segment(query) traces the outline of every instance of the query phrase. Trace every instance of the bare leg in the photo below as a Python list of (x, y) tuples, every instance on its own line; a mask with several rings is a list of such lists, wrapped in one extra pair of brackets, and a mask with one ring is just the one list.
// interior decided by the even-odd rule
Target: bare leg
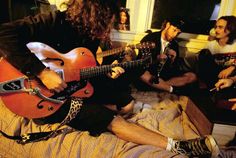
[[(152, 145), (158, 147), (169, 150), (173, 152), (185, 155), (191, 157), (200, 157), (198, 156), (210, 157), (211, 154), (213, 156), (211, 157), (216, 157), (219, 153), (219, 149), (213, 137), (211, 136), (189, 140), (183, 141), (171, 140), (173, 141), (168, 143), (168, 138), (150, 130), (136, 124), (128, 122), (120, 116), (116, 116), (112, 121), (108, 127), (108, 129), (112, 132), (119, 138), (123, 140), (143, 145)], [(167, 145), (168, 145), (168, 149), (167, 149)]]
[(109, 130), (114, 133), (117, 137), (126, 141), (132, 142), (138, 144), (149, 145), (153, 145), (161, 148), (166, 149), (167, 145), (167, 141), (168, 139), (164, 136), (140, 126), (136, 124), (128, 122), (120, 116), (118, 116), (114, 118), (108, 127)]

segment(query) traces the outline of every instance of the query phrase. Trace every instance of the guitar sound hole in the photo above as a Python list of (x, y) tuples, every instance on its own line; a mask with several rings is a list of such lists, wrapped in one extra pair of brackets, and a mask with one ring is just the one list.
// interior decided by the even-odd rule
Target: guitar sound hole
[(38, 109), (42, 109), (44, 106), (40, 104), (37, 105)]
[(85, 94), (89, 94), (91, 92), (89, 90), (85, 90), (84, 92)]

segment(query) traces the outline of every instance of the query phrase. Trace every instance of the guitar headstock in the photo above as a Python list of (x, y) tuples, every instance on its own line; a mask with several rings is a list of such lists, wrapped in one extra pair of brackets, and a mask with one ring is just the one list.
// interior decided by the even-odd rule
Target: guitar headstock
[(155, 48), (155, 43), (153, 42), (141, 42), (143, 43), (139, 43), (134, 45), (129, 45), (127, 46), (133, 49), (151, 49)]
[(140, 54), (141, 55), (139, 59), (142, 58), (142, 59), (150, 55), (151, 53), (151, 49), (155, 48), (155, 43), (153, 42), (141, 42), (143, 43), (139, 43), (134, 45), (128, 45), (125, 47), (131, 48), (124, 51), (125, 52), (119, 55), (121, 56), (119, 56), (121, 60), (119, 61), (129, 61), (134, 60), (138, 57), (137, 56), (137, 52), (133, 50), (135, 49), (138, 49), (139, 53), (138, 54)]
[(139, 58), (144, 58), (148, 56), (151, 56), (151, 49), (155, 48), (155, 43), (153, 42), (143, 42), (136, 45), (136, 46), (139, 50)]
[(145, 69), (149, 67), (152, 63), (152, 58), (151, 54), (149, 54), (147, 55), (142, 57), (142, 60), (141, 58), (143, 65), (144, 70)]
[(143, 42), (136, 45), (137, 50), (138, 49), (151, 49), (155, 48), (155, 43), (153, 42)]

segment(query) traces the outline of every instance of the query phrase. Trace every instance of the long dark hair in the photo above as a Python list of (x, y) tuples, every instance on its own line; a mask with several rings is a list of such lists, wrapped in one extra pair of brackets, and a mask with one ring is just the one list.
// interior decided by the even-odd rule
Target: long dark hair
[[(103, 34), (107, 37), (104, 38), (109, 38), (109, 34), (111, 29), (112, 21), (113, 16), (118, 13), (119, 7), (117, 4), (116, 0), (73, 0), (68, 4), (68, 8), (66, 13), (67, 15), (67, 20), (69, 20), (78, 30), (81, 34), (85, 34), (89, 36), (93, 39), (97, 38)], [(106, 34), (103, 33), (105, 32)]]
[[(130, 19), (129, 10), (126, 8), (121, 7), (119, 11), (119, 14), (117, 15), (116, 16), (115, 29), (120, 30), (120, 26), (125, 25), (126, 29), (129, 30), (130, 30)], [(120, 17), (121, 12), (125, 13), (125, 14), (127, 18), (125, 23), (123, 25), (121, 22), (121, 15)]]
[(229, 38), (228, 42), (226, 43), (228, 44), (232, 44), (233, 42), (236, 38), (236, 17), (234, 16), (223, 16), (218, 19), (218, 20), (222, 19), (226, 21), (227, 22), (225, 30), (226, 29), (230, 31), (228, 32), (230, 32), (228, 36)]

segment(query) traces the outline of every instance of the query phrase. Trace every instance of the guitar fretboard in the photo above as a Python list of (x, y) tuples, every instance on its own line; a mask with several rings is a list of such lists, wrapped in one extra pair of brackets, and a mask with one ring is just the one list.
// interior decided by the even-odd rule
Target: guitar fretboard
[(115, 67), (119, 66), (125, 69), (136, 68), (134, 67), (142, 66), (147, 63), (150, 58), (151, 57), (146, 57), (148, 58), (133, 61), (125, 62), (117, 64), (107, 65), (100, 66), (87, 68), (84, 68), (80, 70), (80, 75), (81, 79), (87, 79), (98, 76), (102, 74), (105, 74), (111, 72), (111, 70), (114, 66)]
[[(96, 54), (97, 58), (105, 57), (108, 56), (116, 54), (121, 52), (125, 50), (126, 47), (117, 47), (119, 48), (115, 48), (111, 50), (104, 51), (100, 53), (98, 53)], [(145, 43), (141, 43), (133, 45), (128, 45), (127, 47), (134, 49), (150, 49), (155, 47), (155, 43), (149, 42), (143, 42)]]

